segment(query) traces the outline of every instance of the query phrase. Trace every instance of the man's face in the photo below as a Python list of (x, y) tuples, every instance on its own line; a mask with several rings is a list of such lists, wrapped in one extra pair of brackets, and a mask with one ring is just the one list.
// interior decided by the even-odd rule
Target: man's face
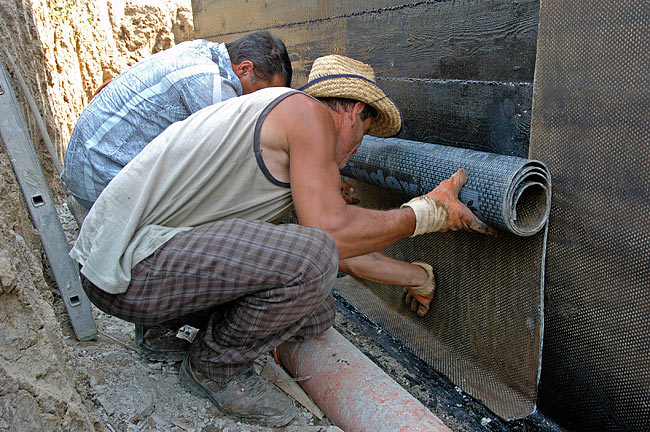
[[(348, 158), (356, 153), (362, 142), (363, 136), (368, 134), (372, 121), (372, 117), (361, 121), (361, 113), (355, 110), (351, 123), (343, 127), (338, 136), (336, 154), (336, 161), (339, 169), (344, 167), (347, 163)], [(363, 109), (363, 103), (362, 105), (361, 109)]]

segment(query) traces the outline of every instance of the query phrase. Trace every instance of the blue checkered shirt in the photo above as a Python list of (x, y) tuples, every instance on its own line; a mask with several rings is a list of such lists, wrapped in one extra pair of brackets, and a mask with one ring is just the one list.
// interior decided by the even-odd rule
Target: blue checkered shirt
[(143, 148), (171, 124), (184, 119), (202, 108), (242, 94), (241, 83), (233, 71), (225, 45), (202, 40), (197, 40), (182, 43), (142, 60), (117, 77), (92, 99), (81, 115), (75, 127), (65, 156), (64, 167), (61, 178), (73, 195), (87, 204), (92, 204), (107, 185)]

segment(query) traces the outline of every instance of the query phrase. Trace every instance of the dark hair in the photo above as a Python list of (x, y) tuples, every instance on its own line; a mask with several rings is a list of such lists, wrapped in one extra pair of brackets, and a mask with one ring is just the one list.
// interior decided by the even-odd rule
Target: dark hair
[[(340, 112), (340, 108), (343, 108), (344, 110), (353, 105), (357, 102), (362, 102), (356, 100), (344, 98), (328, 97), (324, 98), (320, 97), (317, 99), (325, 103), (336, 112)], [(361, 113), (361, 120), (363, 121), (369, 118), (377, 118), (378, 114), (377, 110), (368, 103), (364, 103), (365, 107)]]
[(255, 31), (226, 44), (230, 59), (233, 64), (237, 64), (247, 60), (253, 62), (255, 75), (259, 78), (267, 80), (272, 79), (275, 75), (280, 74), (285, 80), (286, 86), (289, 87), (292, 79), (292, 68), (288, 53), (284, 44), (280, 39), (265, 31)]

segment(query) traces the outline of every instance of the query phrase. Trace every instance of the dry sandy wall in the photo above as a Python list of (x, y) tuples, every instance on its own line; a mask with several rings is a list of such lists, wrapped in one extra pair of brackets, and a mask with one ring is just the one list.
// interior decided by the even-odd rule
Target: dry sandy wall
[[(115, 76), (139, 59), (194, 37), (190, 0), (181, 0), (161, 2), (152, 0), (79, 0), (0, 0), (0, 57), (12, 77), (12, 86), (16, 94), (31, 137), (52, 191), (59, 202), (63, 201), (64, 193), (26, 100), (12, 74), (8, 57), (13, 58), (25, 79), (44, 121), (60, 161), (77, 118), (95, 90), (105, 80)], [(95, 414), (93, 401), (88, 399), (87, 379), (76, 368), (77, 356), (67, 347), (62, 327), (55, 315), (53, 303), (57, 294), (42, 251), (38, 234), (31, 222), (4, 146), (0, 146), (0, 363), (0, 431), (57, 430), (106, 430)]]

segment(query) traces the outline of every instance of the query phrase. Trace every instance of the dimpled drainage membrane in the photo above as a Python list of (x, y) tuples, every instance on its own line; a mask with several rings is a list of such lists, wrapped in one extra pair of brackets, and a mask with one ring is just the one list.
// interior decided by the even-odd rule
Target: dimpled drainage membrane
[[(466, 392), (479, 399), (490, 409), (505, 419), (521, 418), (535, 411), (540, 367), (543, 326), (543, 281), (547, 218), (550, 206), (550, 178), (544, 164), (536, 161), (396, 139), (366, 138), (357, 155), (351, 159), (343, 173), (366, 181), (349, 180), (355, 187), (364, 207), (383, 209), (396, 208), (411, 197), (429, 191), (462, 166), (468, 170), (469, 180), (459, 197), (487, 222), (500, 229), (501, 234), (496, 237), (464, 232), (431, 234), (405, 239), (383, 251), (389, 256), (406, 261), (426, 261), (434, 267), (437, 287), (430, 311), (425, 317), (419, 317), (404, 304), (402, 288), (347, 278), (337, 280), (336, 290), (350, 303), (397, 338), (423, 360), (445, 375)], [(387, 187), (380, 188), (367, 182)]]
[(601, 430), (650, 431), (650, 46), (650, 2), (638, 0), (574, 0), (570, 2), (542, 1), (541, 6), (531, 129), (531, 155), (545, 161), (554, 173), (554, 194), (549, 227), (546, 288), (547, 300), (543, 364), (540, 388), (540, 408), (574, 430)]
[(550, 212), (551, 194), (550, 174), (542, 162), (516, 157), (394, 138), (384, 139), (366, 136), (356, 155), (351, 157), (342, 174), (367, 183), (405, 193), (410, 196), (426, 194), (461, 167), (468, 171), (468, 180), (458, 197), (482, 220), (493, 227), (522, 236), (529, 236), (538, 232), (544, 225)]
[[(650, 431), (650, 120), (650, 3), (646, 1), (578, 0), (567, 2), (541, 1), (531, 128), (530, 156), (543, 161), (553, 173), (553, 204), (547, 229), (525, 238), (506, 233), (495, 239), (467, 233), (432, 234), (402, 241), (385, 251), (388, 255), (405, 260), (423, 260), (433, 264), (438, 284), (430, 314), (421, 319), (402, 304), (400, 288), (370, 284), (366, 287), (347, 277), (337, 283), (342, 296), (414, 351), (417, 355), (503, 418), (521, 417), (534, 409), (539, 375), (542, 329), (544, 350), (538, 399), (542, 412), (573, 430)], [(378, 208), (397, 207), (411, 196), (355, 182), (364, 206)], [(382, 173), (388, 188), (407, 190), (420, 173), (401, 172), (389, 162)], [(545, 263), (546, 235), (548, 231), (548, 256)]]

